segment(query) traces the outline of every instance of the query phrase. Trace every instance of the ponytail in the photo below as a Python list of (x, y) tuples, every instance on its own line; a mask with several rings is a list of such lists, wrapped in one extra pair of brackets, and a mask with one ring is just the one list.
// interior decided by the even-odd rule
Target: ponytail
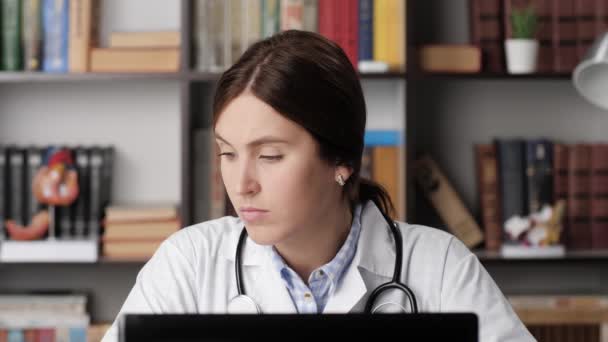
[(394, 220), (396, 211), (392, 201), (388, 193), (384, 187), (376, 182), (365, 178), (359, 178), (357, 181), (356, 191), (351, 193), (351, 201), (354, 203), (364, 203), (371, 200), (381, 211)]

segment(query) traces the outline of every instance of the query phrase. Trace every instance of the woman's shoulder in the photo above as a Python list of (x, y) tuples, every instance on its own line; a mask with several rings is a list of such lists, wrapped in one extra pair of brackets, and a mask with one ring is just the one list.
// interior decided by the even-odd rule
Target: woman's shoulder
[(227, 216), (216, 219), (202, 222), (185, 227), (172, 234), (164, 243), (173, 245), (189, 259), (198, 259), (204, 256), (208, 257), (223, 254), (228, 247), (236, 241), (243, 226), (239, 218), (230, 216)]
[(423, 225), (415, 224), (410, 224), (406, 222), (401, 222), (397, 222), (402, 234), (404, 247), (419, 250), (431, 255), (445, 257), (446, 253), (459, 257), (464, 257), (473, 254), (459, 239), (452, 234), (441, 229)]

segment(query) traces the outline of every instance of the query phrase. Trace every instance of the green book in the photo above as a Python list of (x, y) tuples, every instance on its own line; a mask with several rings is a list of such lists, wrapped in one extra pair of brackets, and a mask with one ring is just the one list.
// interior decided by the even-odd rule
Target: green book
[(22, 69), (21, 44), (21, 0), (1, 0), (2, 41), (2, 69), (13, 71)]

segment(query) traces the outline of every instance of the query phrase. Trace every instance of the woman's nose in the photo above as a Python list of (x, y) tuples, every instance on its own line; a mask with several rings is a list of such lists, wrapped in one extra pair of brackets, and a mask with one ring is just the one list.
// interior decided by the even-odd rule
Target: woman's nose
[(236, 185), (237, 189), (236, 190), (237, 194), (243, 196), (254, 195), (260, 191), (260, 187), (255, 170), (251, 164), (246, 161), (239, 171), (238, 175), (238, 179)]

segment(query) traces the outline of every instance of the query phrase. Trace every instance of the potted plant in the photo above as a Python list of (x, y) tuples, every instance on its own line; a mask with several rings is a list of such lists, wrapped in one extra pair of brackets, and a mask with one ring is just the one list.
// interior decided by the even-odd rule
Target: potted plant
[(510, 15), (510, 19), (513, 37), (506, 39), (505, 44), (507, 64), (508, 72), (514, 74), (532, 73), (536, 71), (539, 45), (536, 35), (538, 20), (535, 10), (531, 5), (523, 9), (514, 9)]

